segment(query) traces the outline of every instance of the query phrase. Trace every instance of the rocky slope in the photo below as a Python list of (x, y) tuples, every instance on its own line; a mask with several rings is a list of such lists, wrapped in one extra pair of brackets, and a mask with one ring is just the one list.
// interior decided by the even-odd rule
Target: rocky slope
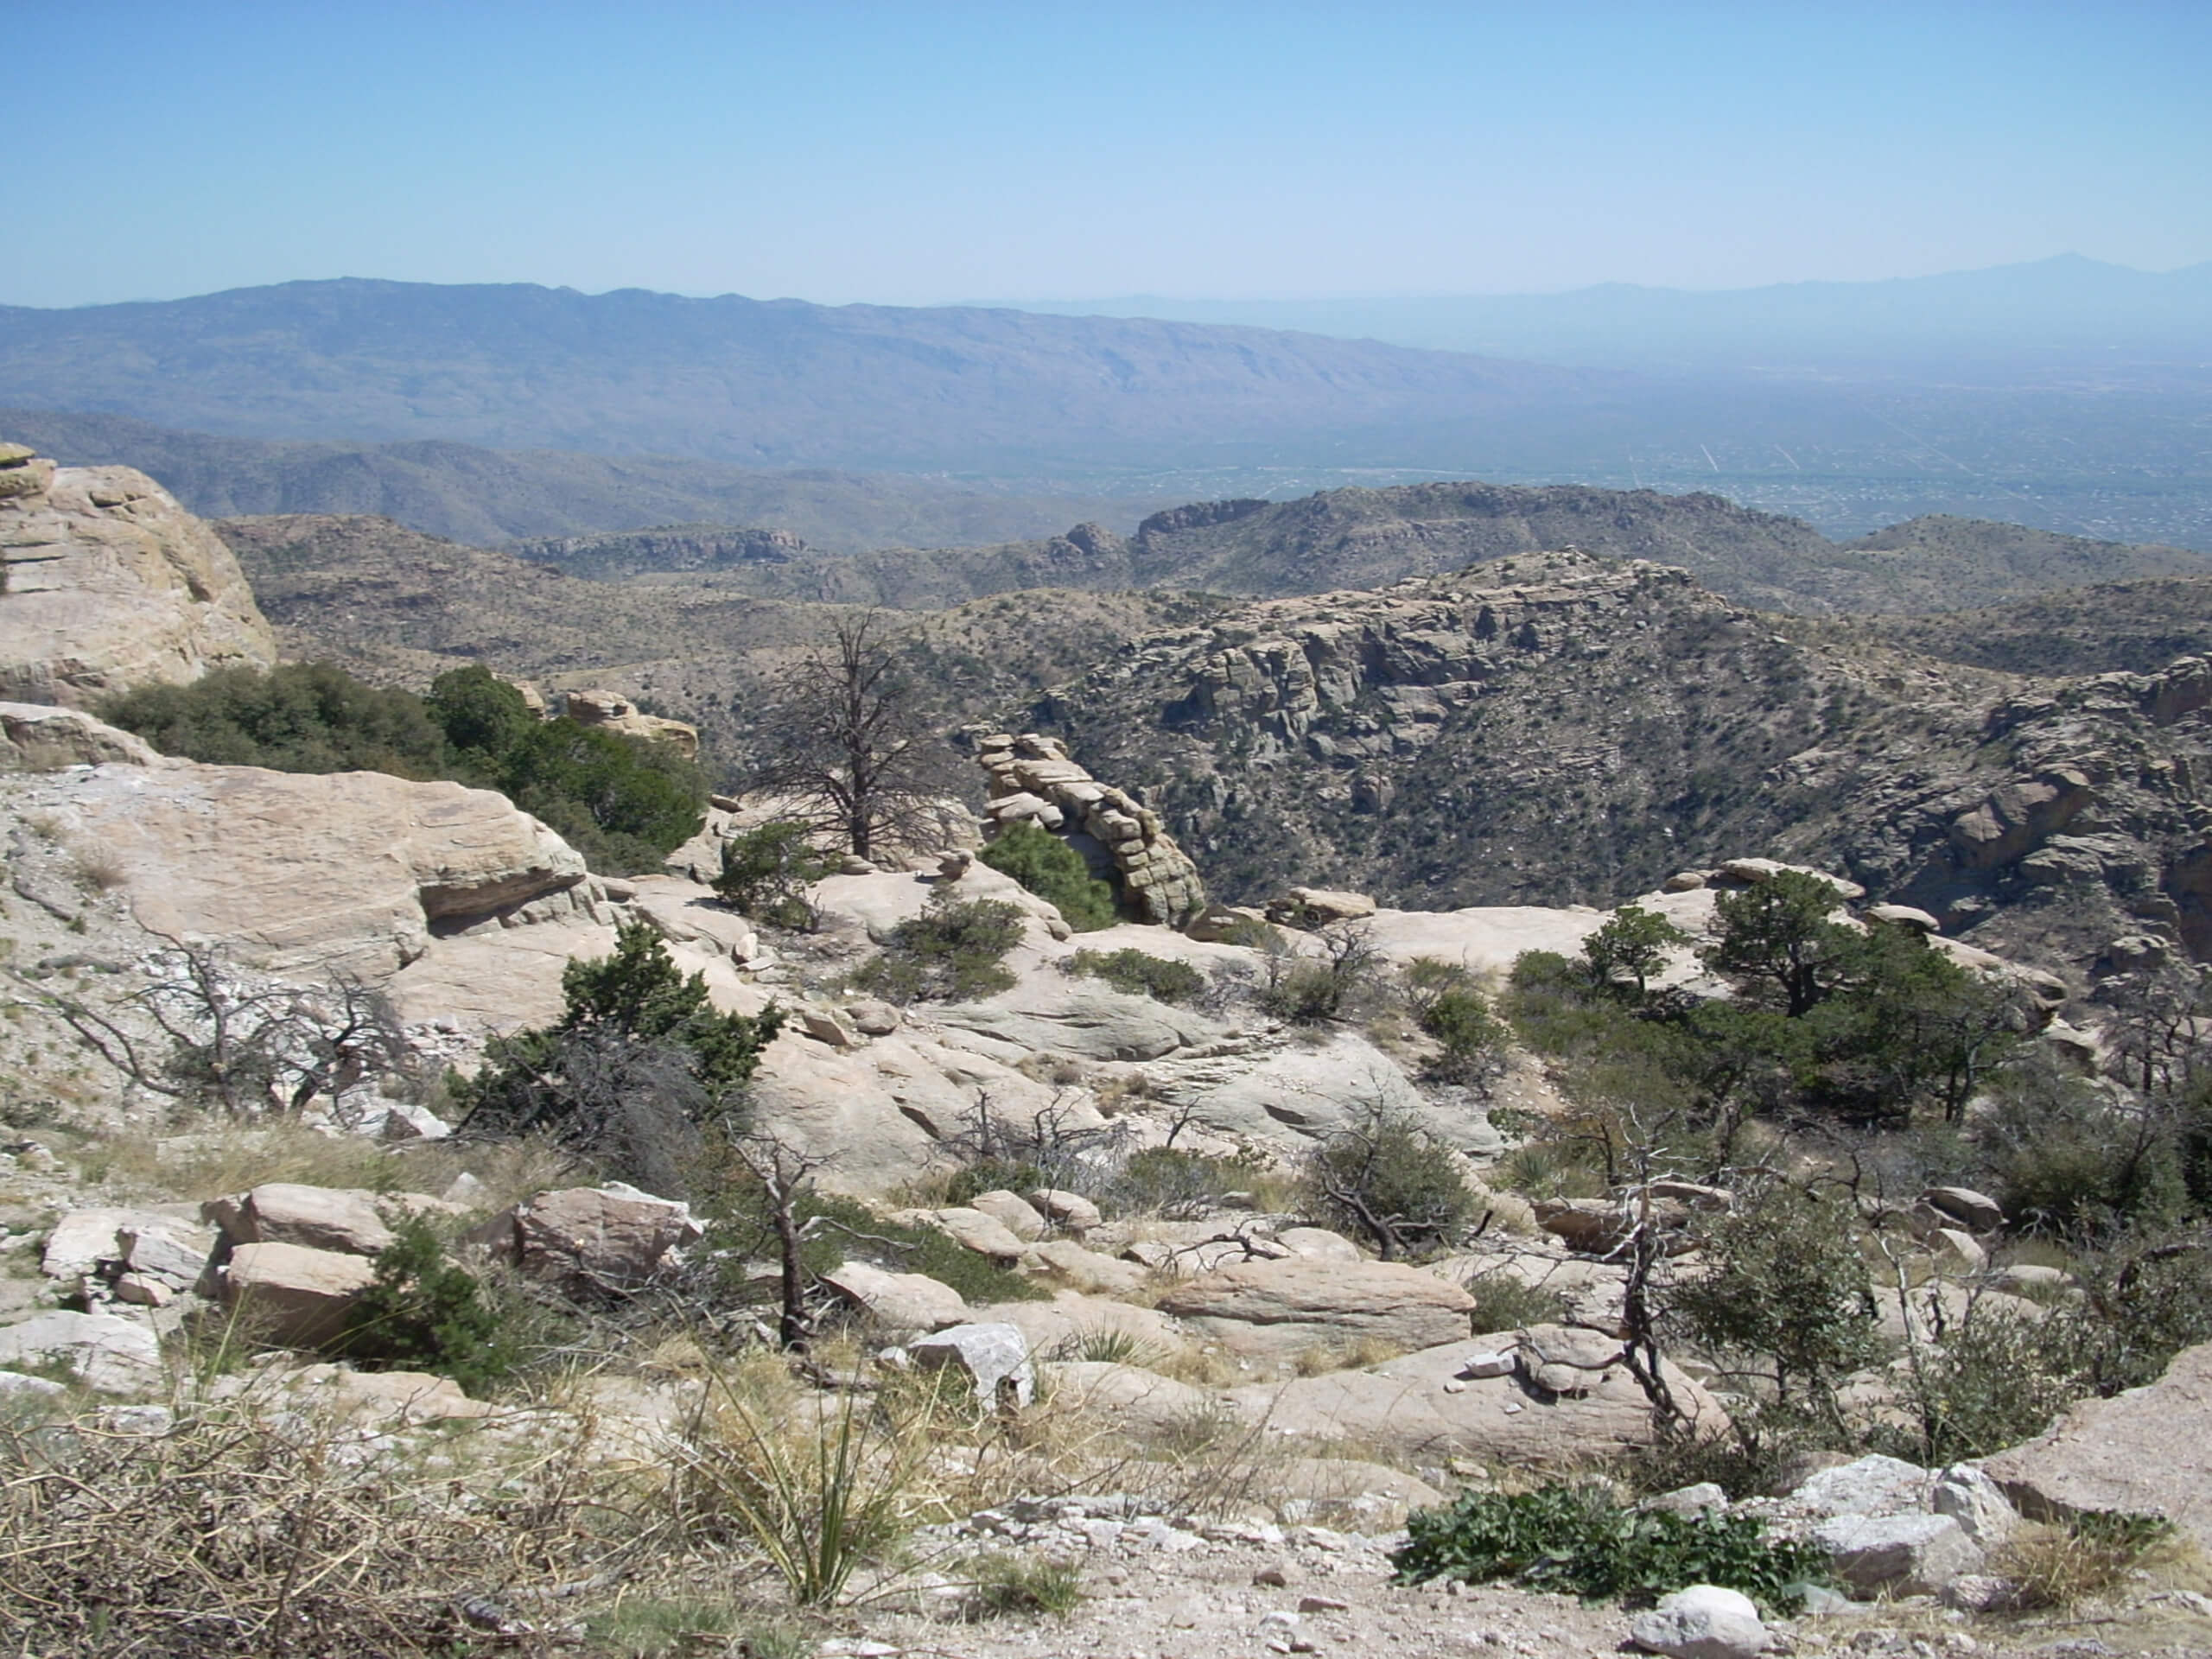
[[(1684, 566), (1706, 587), (1754, 608), (1812, 613), (1942, 611), (2075, 584), (2212, 569), (2212, 556), (2177, 548), (2107, 543), (1979, 520), (1936, 516), (1911, 520), (1853, 542), (1834, 543), (1802, 520), (1743, 507), (1713, 494), (1459, 483), (1329, 491), (1285, 502), (1249, 499), (1198, 503), (1152, 514), (1127, 538), (1096, 523), (1040, 541), (963, 548), (882, 550), (851, 557), (799, 553), (736, 565), (733, 579), (760, 594), (915, 607), (952, 604), (976, 594), (1033, 588), (1168, 588), (1264, 597), (1380, 586), (1510, 555), (1561, 548)], [(635, 537), (577, 538), (558, 556), (581, 572), (637, 563)]]
[(2111, 675), (2050, 686), (1871, 649), (1799, 643), (1784, 620), (1749, 613), (1695, 586), (1681, 570), (1564, 553), (1516, 558), (1389, 588), (1237, 607), (1205, 627), (1154, 635), (1037, 707), (1085, 763), (1113, 777), (1147, 779), (1145, 795), (1227, 899), (1265, 898), (1291, 880), (1361, 887), (1421, 909), (1475, 904), (1610, 902), (1748, 846), (1847, 872), (1876, 894), (1935, 911), (1947, 927), (2086, 969), (2111, 939), (2144, 932), (2212, 947), (2204, 920), (2206, 728), (2201, 714), (2212, 671), (2191, 658), (2154, 676)]
[(232, 554), (208, 528), (145, 475), (124, 467), (60, 468), (20, 445), (0, 443), (0, 697), (81, 706), (117, 690), (143, 683), (189, 682), (213, 666), (272, 664), (276, 644)]

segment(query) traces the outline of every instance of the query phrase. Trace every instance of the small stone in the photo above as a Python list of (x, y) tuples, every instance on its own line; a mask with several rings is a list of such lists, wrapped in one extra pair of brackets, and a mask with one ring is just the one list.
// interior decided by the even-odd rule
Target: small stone
[(1638, 1647), (1675, 1659), (1755, 1659), (1770, 1640), (1752, 1601), (1738, 1591), (1710, 1585), (1696, 1585), (1667, 1596), (1653, 1610), (1636, 1616), (1630, 1626), (1630, 1640)]
[(1298, 1608), (1300, 1613), (1306, 1614), (1348, 1611), (1348, 1603), (1341, 1599), (1322, 1595), (1306, 1595), (1300, 1598)]

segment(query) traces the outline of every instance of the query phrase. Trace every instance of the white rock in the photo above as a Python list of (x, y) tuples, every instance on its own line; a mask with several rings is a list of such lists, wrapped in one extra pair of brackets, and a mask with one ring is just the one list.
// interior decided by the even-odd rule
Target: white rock
[(1707, 1482), (1686, 1486), (1646, 1498), (1638, 1507), (1643, 1510), (1689, 1515), (1726, 1507), (1729, 1501), (1726, 1490), (1715, 1483)]
[(1974, 1543), (1986, 1551), (2004, 1543), (2019, 1526), (2019, 1516), (1994, 1480), (1975, 1465), (1960, 1463), (1939, 1472), (1929, 1499), (1934, 1512), (1953, 1517)]
[(1491, 1379), (1512, 1375), (1517, 1366), (1518, 1352), (1516, 1348), (1507, 1347), (1478, 1351), (1469, 1357), (1458, 1376), (1464, 1379), (1473, 1380)]
[(1027, 1342), (1021, 1331), (1009, 1323), (958, 1325), (908, 1344), (908, 1351), (917, 1367), (926, 1370), (955, 1366), (964, 1372), (972, 1382), (977, 1401), (987, 1407), (1027, 1407), (1034, 1396), (1035, 1377)]
[(1895, 1458), (1875, 1454), (1814, 1474), (1789, 1495), (1790, 1503), (1827, 1516), (1862, 1516), (1891, 1513), (1921, 1508), (1931, 1478), (1928, 1470)]
[(1981, 1570), (1985, 1555), (1950, 1515), (1920, 1514), (1844, 1515), (1821, 1523), (1809, 1534), (1810, 1541), (1826, 1552), (1837, 1575), (1858, 1592), (1903, 1595), (1934, 1593), (1952, 1579)]
[(1733, 1589), (1699, 1584), (1666, 1596), (1654, 1609), (1637, 1615), (1630, 1624), (1630, 1640), (1640, 1648), (1675, 1659), (1753, 1659), (1766, 1645), (1770, 1637), (1751, 1599)]
[(143, 1391), (160, 1382), (162, 1375), (158, 1339), (149, 1326), (119, 1315), (48, 1312), (0, 1330), (0, 1365), (42, 1364), (64, 1366), (87, 1387), (103, 1393), (128, 1394)]

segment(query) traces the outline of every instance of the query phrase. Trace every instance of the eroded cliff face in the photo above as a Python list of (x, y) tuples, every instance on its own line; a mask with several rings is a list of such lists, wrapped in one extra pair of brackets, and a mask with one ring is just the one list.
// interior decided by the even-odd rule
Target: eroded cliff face
[(0, 699), (84, 708), (112, 693), (148, 684), (188, 683), (215, 667), (273, 665), (276, 644), (235, 559), (218, 537), (146, 475), (125, 467), (61, 468), (17, 445), (0, 444), (0, 558), (5, 559), (6, 591), (0, 594)]
[(1036, 711), (1083, 764), (1122, 780), (1196, 856), (1211, 887), (1234, 903), (1262, 900), (1295, 881), (1358, 887), (1407, 907), (1616, 902), (1687, 869), (1751, 849), (1848, 873), (1875, 895), (1932, 911), (1948, 931), (2088, 976), (2113, 944), (2140, 935), (2212, 957), (2212, 664), (2190, 657), (2156, 673), (2043, 683), (1871, 649), (1801, 643), (1786, 620), (1742, 610), (1669, 567), (1562, 553), (1522, 556), (1382, 589), (1244, 605), (1208, 626), (1149, 635)]

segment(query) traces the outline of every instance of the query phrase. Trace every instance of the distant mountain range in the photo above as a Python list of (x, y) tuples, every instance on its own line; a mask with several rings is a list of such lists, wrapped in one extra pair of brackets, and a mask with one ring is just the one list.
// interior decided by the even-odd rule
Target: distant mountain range
[[(0, 308), (0, 408), (74, 413), (16, 435), (71, 457), (144, 465), (201, 511), (372, 511), (472, 542), (699, 523), (773, 524), (823, 547), (1021, 540), (1085, 518), (1123, 530), (1162, 503), (1459, 479), (1712, 493), (1846, 537), (1923, 515), (2006, 519), (2101, 541), (2212, 548), (2212, 491), (2202, 437), (2212, 418), (2212, 267), (2157, 276), (2067, 260), (1892, 284), (1818, 284), (1709, 296), (1621, 289), (1465, 303), (1487, 336), (1446, 316), (1424, 340), (1497, 339), (1548, 363), (1211, 322), (683, 297), (633, 290), (594, 296), (524, 285), (451, 287), (345, 279), (67, 311)], [(763, 475), (826, 471), (925, 475), (874, 486)], [(1003, 499), (1079, 496), (1096, 504), (1033, 513)], [(1389, 321), (1300, 315), (1315, 327)]]
[(1808, 282), (1724, 291), (1693, 291), (1614, 283), (1550, 295), (1299, 301), (1179, 300), (1152, 296), (1011, 302), (1037, 314), (1152, 318), (1298, 330), (1421, 347), (1611, 366), (1715, 371), (1804, 365), (1912, 367), (1971, 360), (1984, 367), (2048, 364), (2055, 357), (2107, 353), (2193, 359), (2212, 352), (2212, 263), (2153, 274), (2068, 254), (2038, 262), (1884, 282)]
[(69, 465), (131, 465), (157, 479), (190, 510), (205, 517), (308, 513), (376, 514), (432, 535), (474, 544), (696, 522), (772, 525), (791, 531), (823, 553), (848, 553), (893, 544), (933, 548), (1049, 536), (1080, 515), (1128, 524), (1168, 502), (1160, 497), (1066, 496), (963, 486), (939, 478), (808, 469), (757, 469), (682, 457), (612, 457), (555, 451), (498, 451), (442, 440), (378, 444), (266, 441), (172, 430), (123, 416), (0, 408), (0, 440), (23, 442)]
[(0, 307), (0, 404), (108, 413), (227, 435), (352, 442), (440, 439), (495, 447), (693, 456), (748, 465), (1021, 470), (1033, 476), (1072, 462), (1192, 465), (1204, 458), (1251, 459), (1284, 443), (1396, 454), (1408, 431), (1519, 431), (1532, 422), (1582, 425), (1634, 394), (1620, 378), (1302, 334), (1146, 321), (1041, 316), (1012, 310), (838, 306), (622, 291), (594, 296), (528, 285), (448, 286), (346, 279), (241, 289), (191, 299), (55, 310)]

